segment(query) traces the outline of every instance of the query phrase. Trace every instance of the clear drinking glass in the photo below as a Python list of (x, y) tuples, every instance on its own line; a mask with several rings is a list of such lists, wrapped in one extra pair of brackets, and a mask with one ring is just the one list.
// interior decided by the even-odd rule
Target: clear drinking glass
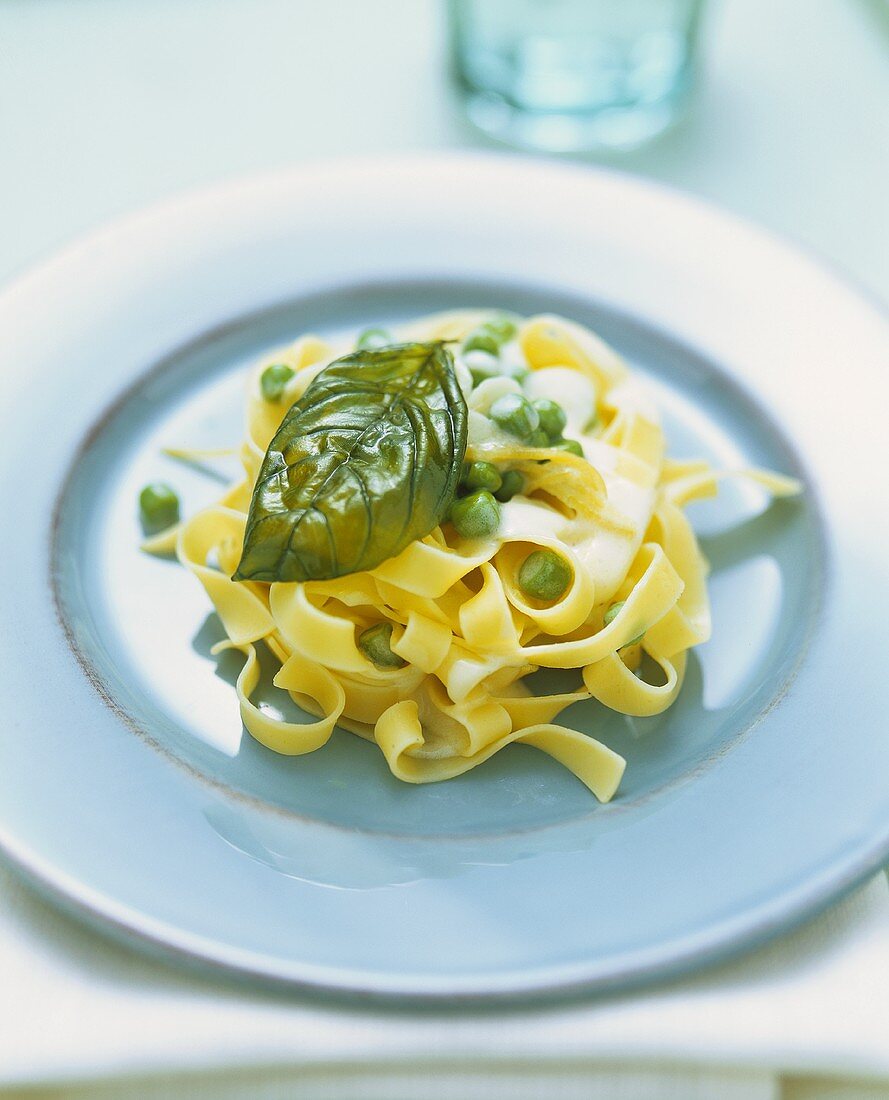
[(634, 148), (664, 129), (676, 119), (691, 84), (703, 0), (448, 0), (454, 75), (463, 95), (469, 117), (481, 129), (505, 141), (542, 151), (569, 151)]

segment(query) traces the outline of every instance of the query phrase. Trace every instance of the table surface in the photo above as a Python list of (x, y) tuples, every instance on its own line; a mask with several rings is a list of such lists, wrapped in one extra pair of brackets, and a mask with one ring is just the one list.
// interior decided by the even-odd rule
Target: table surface
[[(237, 175), (293, 164), (301, 159), (422, 149), (494, 147), (462, 120), (446, 79), (443, 7), (432, 0), (47, 0), (3, 0), (0, 17), (0, 279), (7, 277), (104, 220), (179, 191)], [(612, 159), (611, 163), (707, 197), (813, 248), (884, 300), (889, 299), (889, 110), (889, 4), (882, 0), (713, 0), (705, 32), (705, 69), (685, 123), (642, 151)]]

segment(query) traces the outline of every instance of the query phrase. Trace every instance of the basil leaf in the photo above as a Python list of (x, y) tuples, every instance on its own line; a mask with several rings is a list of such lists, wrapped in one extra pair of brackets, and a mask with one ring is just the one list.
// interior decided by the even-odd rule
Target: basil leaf
[(250, 505), (242, 556), (233, 579), (269, 582), (288, 582), (327, 579), (375, 567), (430, 531), (444, 519), (455, 493), (466, 448), (467, 408), (455, 375), (452, 356), (441, 342), (396, 345), (353, 352), (324, 368), (285, 416), (264, 457)]

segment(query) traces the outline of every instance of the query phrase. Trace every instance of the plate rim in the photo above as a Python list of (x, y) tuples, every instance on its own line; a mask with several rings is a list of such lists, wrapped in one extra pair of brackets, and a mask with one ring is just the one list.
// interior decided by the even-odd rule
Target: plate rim
[[(680, 945), (668, 958), (581, 973), (577, 963), (525, 972), (522, 982), (486, 975), (484, 990), (437, 980), (441, 988), (421, 989), (375, 972), (369, 982), (367, 972), (309, 966), (301, 963), (272, 967), (261, 955), (230, 947), (220, 952), (218, 942), (185, 933), (168, 923), (157, 921), (102, 895), (29, 853), (0, 827), (0, 854), (12, 870), (41, 896), (92, 930), (138, 949), (145, 955), (198, 972), (258, 988), (268, 988), (344, 1001), (357, 999), (370, 1005), (452, 1009), (517, 1006), (529, 1001), (558, 1004), (586, 997), (660, 984), (736, 958), (809, 921), (869, 879), (875, 870), (868, 851), (852, 862), (842, 878), (823, 873), (807, 886), (772, 900), (714, 928), (707, 937), (698, 932), (666, 943)], [(889, 828), (876, 853), (881, 865), (889, 858)], [(308, 977), (306, 969), (323, 971), (323, 977)], [(741, 934), (731, 932), (735, 924), (746, 925)], [(755, 921), (745, 919), (752, 911)]]

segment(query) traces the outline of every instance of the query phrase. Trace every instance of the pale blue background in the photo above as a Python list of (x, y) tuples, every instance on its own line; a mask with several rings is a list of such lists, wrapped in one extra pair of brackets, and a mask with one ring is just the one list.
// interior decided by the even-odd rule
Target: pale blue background
[[(0, 279), (105, 219), (183, 189), (245, 172), (273, 168), (305, 158), (440, 147), (492, 146), (462, 122), (449, 97), (444, 69), (443, 12), (434, 0), (4, 0), (0, 5)], [(705, 36), (706, 68), (695, 105), (683, 126), (651, 147), (618, 161), (629, 169), (681, 186), (717, 201), (822, 252), (883, 298), (889, 299), (886, 199), (889, 189), (889, 5), (880, 0), (714, 0)]]

